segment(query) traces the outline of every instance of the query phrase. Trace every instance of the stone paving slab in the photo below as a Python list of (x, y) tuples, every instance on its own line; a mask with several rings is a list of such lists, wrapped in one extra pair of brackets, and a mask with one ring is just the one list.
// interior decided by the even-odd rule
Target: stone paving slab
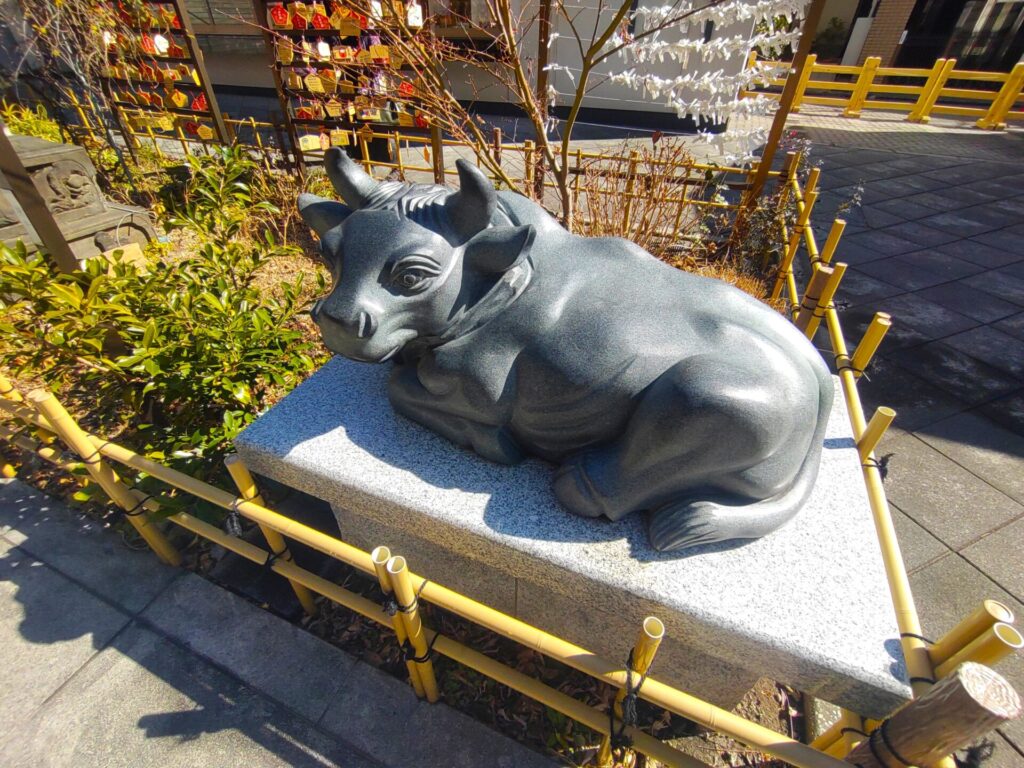
[(0, 746), (5, 766), (32, 768), (39, 766), (165, 766), (205, 768), (209, 766), (342, 766), (346, 768), (377, 768), (383, 764), (315, 729), (312, 725), (155, 633), (135, 625), (83, 667), (75, 677)]
[[(468, 768), (479, 765), (531, 768), (554, 765), (551, 760), (516, 743), (444, 705), (418, 702), (407, 684), (356, 661), (353, 657), (200, 577), (160, 566), (148, 568), (110, 532), (98, 530), (71, 510), (15, 481), (6, 481), (0, 492), (0, 642), (5, 654), (0, 670), (0, 765), (21, 768), (77, 766), (338, 766), (342, 768)], [(373, 717), (373, 732), (362, 730), (367, 721), (344, 716), (345, 701)], [(401, 742), (416, 749), (395, 749)]]
[(0, 534), (25, 552), (43, 560), (52, 568), (73, 579), (96, 595), (130, 613), (140, 611), (173, 580), (183, 574), (180, 570), (161, 564), (149, 550), (133, 551), (126, 548), (118, 536), (87, 516), (69, 511), (65, 505), (20, 482), (12, 482), (0, 487)]
[(3, 650), (3, 661), (0, 667), (0, 735), (16, 730), (31, 716), (32, 712), (57, 691), (130, 621), (130, 617), (69, 581), (52, 569), (12, 545), (0, 558), (0, 646)]

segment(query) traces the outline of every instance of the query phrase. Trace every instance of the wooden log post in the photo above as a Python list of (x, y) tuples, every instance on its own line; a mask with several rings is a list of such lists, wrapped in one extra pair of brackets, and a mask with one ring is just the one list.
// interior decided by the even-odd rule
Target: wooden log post
[(885, 721), (865, 740), (846, 756), (846, 762), (865, 768), (889, 768), (912, 765), (928, 768), (954, 752), (965, 747), (993, 729), (1020, 716), (1022, 707), (1019, 695), (1002, 676), (984, 665), (966, 661), (953, 674), (939, 682), (923, 696), (907, 704)]

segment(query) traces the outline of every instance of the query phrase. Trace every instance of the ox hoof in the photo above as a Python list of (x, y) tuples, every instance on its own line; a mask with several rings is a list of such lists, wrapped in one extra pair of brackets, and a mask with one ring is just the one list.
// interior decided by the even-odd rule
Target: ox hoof
[(723, 529), (720, 505), (709, 501), (688, 501), (669, 504), (649, 514), (648, 533), (650, 543), (655, 550), (662, 552), (676, 551), (681, 549), (724, 541), (735, 537)]
[(555, 472), (553, 480), (553, 489), (556, 496), (561, 503), (573, 513), (583, 517), (596, 518), (606, 513), (604, 507), (600, 501), (600, 497), (586, 473), (582, 456), (574, 456), (561, 465)]

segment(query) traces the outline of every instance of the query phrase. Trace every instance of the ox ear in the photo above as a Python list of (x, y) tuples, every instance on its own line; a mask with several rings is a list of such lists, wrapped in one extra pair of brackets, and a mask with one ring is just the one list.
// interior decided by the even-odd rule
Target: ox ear
[(496, 194), (492, 183), (478, 168), (460, 158), (456, 163), (460, 181), (460, 190), (448, 197), (445, 203), (445, 208), (449, 221), (463, 240), (467, 240), (487, 228), (496, 209)]
[(464, 260), (470, 268), (483, 273), (501, 273), (509, 270), (521, 262), (528, 254), (532, 246), (536, 233), (534, 227), (527, 225), (515, 227), (496, 227), (487, 229), (473, 237), (466, 245)]
[(352, 211), (346, 206), (338, 202), (307, 193), (301, 193), (298, 198), (297, 206), (300, 214), (308, 225), (321, 237), (328, 231), (341, 224)]

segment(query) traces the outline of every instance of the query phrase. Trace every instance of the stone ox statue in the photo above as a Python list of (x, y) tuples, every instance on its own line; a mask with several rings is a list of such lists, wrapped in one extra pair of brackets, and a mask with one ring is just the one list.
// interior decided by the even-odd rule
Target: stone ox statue
[(651, 545), (661, 551), (768, 534), (794, 515), (812, 492), (834, 392), (831, 377), (811, 343), (784, 317), (730, 285), (673, 269), (625, 239), (572, 236), (536, 203), (516, 193), (497, 192), (478, 168), (459, 160), (460, 191), (439, 186), (375, 181), (337, 148), (326, 154), (326, 172), (345, 204), (306, 194), (298, 199), (302, 217), (319, 235), (322, 253), (334, 276), (332, 293), (315, 303), (312, 313), (330, 350), (353, 360), (378, 363), (394, 359), (388, 394), (396, 411), (492, 461), (513, 465), (531, 454), (559, 464), (552, 483), (557, 497), (574, 514), (617, 520), (632, 512), (646, 511)]

